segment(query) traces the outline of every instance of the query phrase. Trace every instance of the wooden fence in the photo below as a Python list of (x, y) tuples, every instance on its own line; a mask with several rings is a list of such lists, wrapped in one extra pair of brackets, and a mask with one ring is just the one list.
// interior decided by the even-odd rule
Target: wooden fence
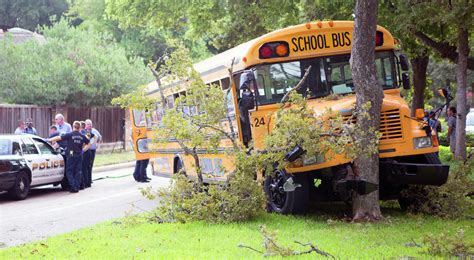
[(74, 121), (83, 121), (89, 118), (93, 123), (93, 127), (97, 129), (102, 134), (103, 138), (103, 142), (111, 142), (124, 141), (125, 113), (123, 109), (112, 107), (81, 108), (68, 107), (66, 113), (68, 122), (71, 123)]
[(111, 142), (124, 141), (125, 111), (119, 108), (113, 107), (88, 107), (84, 108), (66, 107), (60, 107), (62, 108), (28, 105), (10, 105), (0, 104), (0, 134), (10, 134), (14, 132), (17, 127), (18, 120), (25, 120), (28, 118), (33, 118), (33, 125), (37, 130), (39, 136), (46, 137), (49, 135), (49, 126), (54, 123), (54, 117), (56, 113), (61, 113), (66, 117), (66, 121), (72, 124), (74, 120), (82, 121), (86, 119), (91, 119), (93, 123), (93, 127), (99, 130), (103, 137), (103, 142)]
[(41, 106), (21, 105), (5, 105), (1, 104), (0, 107), (0, 134), (12, 134), (18, 126), (18, 120), (21, 120), (25, 121), (28, 117), (33, 119), (33, 126), (37, 129), (38, 135), (43, 137), (47, 137), (49, 132), (49, 127), (52, 121), (53, 114), (52, 108), (48, 107)]

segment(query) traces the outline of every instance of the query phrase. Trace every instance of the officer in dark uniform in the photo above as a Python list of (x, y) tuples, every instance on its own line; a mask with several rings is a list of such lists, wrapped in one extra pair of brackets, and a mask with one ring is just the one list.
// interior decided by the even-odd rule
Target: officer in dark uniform
[(54, 141), (67, 141), (67, 147), (66, 154), (67, 158), (66, 173), (70, 187), (70, 193), (77, 193), (79, 190), (82, 171), (82, 157), (83, 151), (87, 151), (90, 147), (89, 140), (84, 135), (80, 133), (80, 122), (76, 121), (73, 124), (73, 132), (68, 133), (61, 136), (56, 136), (47, 140), (51, 142)]
[[(92, 180), (90, 163), (91, 165), (91, 150), (88, 149), (86, 152), (85, 150), (83, 154), (82, 169), (82, 182), (80, 187), (81, 189), (91, 187)], [(87, 130), (85, 127), (85, 122), (81, 121), (81, 133), (85, 136), (86, 136), (92, 146), (92, 144), (95, 136), (91, 131), (92, 130)]]

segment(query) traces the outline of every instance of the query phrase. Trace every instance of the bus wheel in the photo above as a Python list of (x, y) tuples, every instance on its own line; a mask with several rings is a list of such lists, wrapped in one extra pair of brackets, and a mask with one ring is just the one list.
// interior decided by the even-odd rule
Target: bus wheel
[[(294, 175), (287, 174), (285, 170), (275, 170), (272, 174), (265, 176), (264, 189), (267, 196), (267, 210), (270, 212), (274, 212), (284, 214), (302, 214), (307, 211), (309, 202), (309, 185), (307, 175), (302, 173)], [(283, 186), (290, 177), (292, 178), (294, 183), (301, 185), (293, 191), (285, 191)]]
[[(409, 189), (412, 196), (399, 196), (398, 201), (400, 208), (404, 211), (414, 207), (418, 207), (421, 202), (419, 197), (418, 196), (417, 198), (415, 194), (419, 193), (423, 193), (423, 187), (421, 186), (410, 186), (406, 189)], [(419, 155), (416, 160), (418, 162), (429, 164), (441, 164), (439, 157), (436, 153), (431, 153), (427, 154)]]

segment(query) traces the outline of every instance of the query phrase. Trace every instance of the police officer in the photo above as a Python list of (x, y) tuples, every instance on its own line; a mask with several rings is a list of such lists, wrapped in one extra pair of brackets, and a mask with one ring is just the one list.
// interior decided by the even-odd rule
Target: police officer
[[(90, 164), (91, 164), (91, 149), (86, 150), (88, 151), (84, 151), (83, 155), (82, 168), (82, 178), (81, 189), (91, 187), (92, 180)], [(85, 136), (86, 136), (89, 141), (91, 148), (94, 143), (94, 139), (95, 135), (90, 130), (86, 129), (86, 123), (82, 121), (81, 122), (81, 133)]]
[(89, 140), (84, 135), (79, 132), (81, 127), (80, 122), (76, 121), (73, 124), (73, 131), (64, 135), (58, 136), (49, 139), (47, 140), (51, 142), (56, 141), (67, 141), (67, 147), (66, 154), (67, 158), (66, 173), (69, 184), (71, 193), (76, 193), (79, 191), (82, 172), (82, 155), (83, 151), (87, 151), (90, 147)]

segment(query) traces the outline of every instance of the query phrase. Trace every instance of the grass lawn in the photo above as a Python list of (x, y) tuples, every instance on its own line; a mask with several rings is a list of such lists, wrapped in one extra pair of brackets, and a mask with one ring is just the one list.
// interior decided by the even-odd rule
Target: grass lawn
[[(462, 228), (468, 241), (474, 242), (474, 222), (468, 219), (454, 220), (447, 220), (425, 216), (406, 215), (395, 208), (383, 207), (384, 221), (374, 224), (351, 224), (341, 220), (341, 213), (326, 213), (344, 211), (348, 208), (340, 204), (321, 205), (329, 208), (324, 213), (316, 212), (306, 216), (287, 216), (271, 214), (265, 214), (250, 222), (239, 224), (210, 224), (198, 222), (184, 224), (174, 223), (161, 224), (138, 221), (136, 217), (116, 220), (55, 237), (39, 242), (1, 250), (0, 259), (36, 258), (61, 259), (77, 258), (88, 259), (130, 259), (134, 258), (147, 259), (189, 258), (206, 259), (233, 259), (262, 258), (261, 254), (237, 246), (241, 244), (262, 250), (262, 238), (258, 227), (263, 224), (270, 230), (278, 230), (277, 241), (283, 245), (299, 251), (308, 250), (292, 242), (296, 240), (304, 243), (311, 242), (322, 250), (342, 259), (373, 259), (411, 257), (427, 259), (432, 257), (426, 253), (427, 248), (423, 245), (423, 237), (428, 234), (439, 234), (443, 232), (452, 235)], [(313, 259), (320, 256), (312, 253), (307, 255), (297, 256), (302, 259)]]
[[(309, 249), (293, 243), (295, 240), (304, 243), (311, 242), (321, 250), (325, 251), (340, 259), (379, 259), (415, 257), (421, 259), (433, 259), (427, 252), (428, 245), (423, 241), (424, 237), (431, 234), (439, 236), (443, 233), (453, 237), (460, 229), (464, 231), (465, 242), (474, 245), (474, 208), (467, 212), (468, 217), (455, 220), (449, 220), (423, 215), (412, 215), (401, 211), (395, 202), (382, 202), (382, 211), (385, 219), (378, 223), (351, 224), (345, 221), (351, 212), (349, 207), (341, 203), (321, 204), (315, 206), (316, 210), (305, 216), (286, 216), (266, 213), (251, 222), (228, 224), (210, 224), (202, 222), (182, 223), (150, 223), (143, 215), (128, 217), (100, 224), (38, 242), (0, 250), (0, 259), (38, 258), (59, 259), (77, 258), (82, 259), (177, 259), (237, 259), (262, 258), (262, 254), (243, 248), (237, 247), (241, 244), (263, 251), (263, 240), (258, 228), (263, 224), (270, 230), (278, 231), (277, 242), (298, 251), (304, 251)], [(99, 161), (104, 164), (121, 162), (134, 158), (133, 152), (98, 155)], [(452, 163), (449, 157), (449, 148), (443, 147), (440, 152), (440, 156), (444, 163)], [(292, 258), (305, 259), (313, 259), (322, 257), (314, 253)]]
[(127, 162), (136, 160), (135, 159), (135, 155), (133, 151), (128, 151), (130, 152), (116, 152), (112, 153), (96, 154), (96, 156), (94, 162), (94, 166), (102, 166), (114, 164)]

